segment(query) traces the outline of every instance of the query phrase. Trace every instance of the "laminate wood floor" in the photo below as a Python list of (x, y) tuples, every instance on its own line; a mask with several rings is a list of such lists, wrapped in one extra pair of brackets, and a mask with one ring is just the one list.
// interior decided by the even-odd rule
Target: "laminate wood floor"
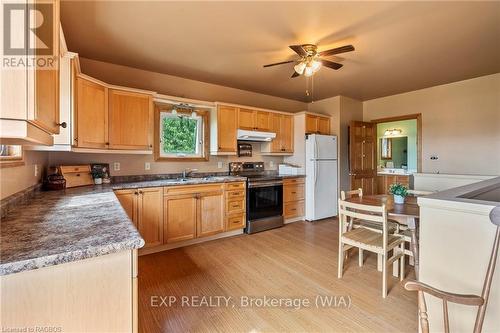
[[(297, 222), (281, 228), (252, 235), (241, 235), (140, 257), (139, 262), (139, 332), (158, 332), (417, 332), (417, 305), (416, 294), (405, 291), (398, 278), (390, 276), (389, 281), (389, 293), (386, 299), (381, 298), (381, 273), (376, 270), (376, 258), (374, 254), (366, 255), (364, 267), (358, 267), (357, 253), (353, 253), (346, 264), (343, 279), (337, 279), (338, 223), (334, 218), (313, 223)], [(290, 304), (291, 300), (295, 302), (309, 300), (311, 305), (299, 308)], [(331, 306), (315, 306), (318, 295), (325, 301), (330, 301)], [(408, 266), (406, 278), (413, 278), (413, 270)], [(249, 306), (246, 297), (252, 297), (256, 304)], [(282, 302), (281, 306), (269, 303), (271, 299)], [(227, 304), (223, 297), (231, 297)], [(268, 304), (259, 304), (264, 301), (266, 296)]]

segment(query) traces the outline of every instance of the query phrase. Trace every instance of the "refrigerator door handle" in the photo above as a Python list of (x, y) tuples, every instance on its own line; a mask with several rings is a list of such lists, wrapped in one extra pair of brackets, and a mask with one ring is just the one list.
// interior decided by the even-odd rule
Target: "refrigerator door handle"
[(317, 159), (321, 158), (319, 156), (319, 151), (317, 139), (316, 134), (314, 137), (314, 144), (315, 156), (313, 156)]
[(317, 185), (318, 171), (319, 171), (318, 169), (319, 165), (318, 161), (314, 161), (315, 168), (314, 172), (315, 174), (314, 178), (315, 176), (315, 186)]

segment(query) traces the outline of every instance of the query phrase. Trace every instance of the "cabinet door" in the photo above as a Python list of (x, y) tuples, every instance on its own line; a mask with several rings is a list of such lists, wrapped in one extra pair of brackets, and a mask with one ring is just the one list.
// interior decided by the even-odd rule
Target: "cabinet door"
[(383, 177), (385, 177), (386, 184), (385, 187), (385, 193), (383, 194), (388, 194), (390, 189), (390, 187), (391, 185), (396, 183), (397, 181), (397, 180), (396, 176), (388, 175), (387, 175)]
[(281, 152), (282, 150), (282, 139), (283, 135), (282, 128), (282, 121), (283, 115), (275, 113), (271, 115), (271, 131), (276, 133), (276, 138), (271, 141), (271, 152)]
[(317, 124), (318, 122), (318, 131), (320, 134), (329, 135), (330, 133), (330, 119), (328, 118), (322, 117), (318, 117)]
[(109, 138), (110, 148), (119, 149), (127, 149), (148, 150), (152, 149), (153, 117), (152, 97), (146, 94), (136, 93), (118, 90), (109, 90)]
[(107, 88), (101, 85), (82, 78), (77, 78), (76, 110), (77, 132), (77, 136), (75, 139), (78, 147), (89, 148), (108, 148), (108, 93)]
[(217, 116), (217, 129), (218, 151), (223, 152), (237, 152), (237, 142), (236, 137), (238, 113), (237, 112), (237, 108), (228, 106), (219, 106)]
[(197, 227), (197, 237), (203, 237), (219, 233), (224, 231), (224, 199), (223, 190), (210, 192), (200, 194), (198, 211), (199, 213)]
[(164, 241), (167, 243), (188, 240), (196, 238), (197, 205), (197, 199), (195, 194), (184, 194), (180, 195), (165, 196), (164, 200)]
[(139, 190), (138, 210), (137, 211), (138, 218), (137, 225), (138, 230), (145, 242), (145, 247), (157, 246), (163, 244), (163, 188), (144, 188)]
[[(44, 14), (40, 15), (29, 15), (30, 22), (29, 26), (34, 27), (39, 27), (43, 25), (44, 15), (51, 15), (52, 19), (51, 21), (52, 25), (48, 31), (52, 32), (52, 45), (53, 62), (52, 69), (43, 68), (34, 70), (33, 74), (34, 94), (33, 113), (31, 117), (33, 122), (39, 127), (52, 134), (59, 134), (59, 92), (59, 38), (60, 40), (59, 31), (60, 24), (59, 9), (59, 1), (52, 0), (48, 1), (34, 0), (33, 4), (36, 9)], [(48, 61), (47, 55), (41, 54), (47, 47), (40, 38), (36, 38), (34, 42), (37, 46), (35, 53), (37, 59), (47, 59), (42, 62)], [(46, 7), (47, 2), (51, 4), (51, 7)]]
[(118, 190), (114, 192), (117, 198), (129, 217), (133, 222), (133, 223), (137, 228), (137, 201), (138, 195), (137, 197), (138, 192), (134, 189), (128, 190)]
[(254, 130), (256, 129), (256, 125), (255, 116), (256, 114), (254, 110), (252, 110), (240, 108), (238, 112), (238, 128), (248, 130)]
[(318, 117), (316, 116), (310, 115), (306, 115), (306, 120), (305, 118), (306, 124), (306, 130), (305, 128), (306, 133), (317, 133), (318, 131)]
[(294, 145), (293, 147), (294, 139), (294, 131), (293, 118), (292, 116), (282, 115), (281, 120), (280, 128), (281, 136), (281, 147), (283, 152), (288, 152), (293, 153), (293, 151)]
[(255, 129), (259, 131), (270, 131), (271, 129), (271, 114), (270, 112), (260, 111), (256, 111), (255, 116)]

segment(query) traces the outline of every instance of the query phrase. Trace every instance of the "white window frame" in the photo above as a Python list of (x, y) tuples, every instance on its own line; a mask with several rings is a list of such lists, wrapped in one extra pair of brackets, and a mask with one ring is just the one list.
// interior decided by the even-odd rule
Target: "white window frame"
[[(204, 117), (196, 113), (192, 114), (179, 113), (175, 114), (170, 111), (164, 111), (160, 111), (159, 132), (159, 157), (162, 158), (173, 159), (177, 158), (181, 159), (186, 158), (186, 159), (193, 158), (204, 158), (206, 153), (204, 150), (205, 146), (204, 141), (205, 136), (204, 133)], [(183, 117), (197, 120), (197, 129), (196, 138), (197, 142), (196, 147), (195, 154), (181, 153), (167, 153), (163, 151), (163, 120), (167, 118), (176, 118), (178, 117)]]

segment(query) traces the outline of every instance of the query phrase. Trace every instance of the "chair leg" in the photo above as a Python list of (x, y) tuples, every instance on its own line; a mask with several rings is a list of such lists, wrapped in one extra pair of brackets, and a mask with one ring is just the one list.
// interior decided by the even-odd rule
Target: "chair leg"
[(363, 258), (364, 256), (363, 249), (359, 248), (358, 251), (358, 263), (361, 268), (363, 265), (364, 258)]
[(339, 279), (342, 278), (343, 272), (343, 265), (344, 257), (343, 244), (340, 240), (339, 242), (339, 246), (338, 263), (338, 277)]
[(405, 251), (404, 253), (405, 248), (405, 244), (404, 241), (401, 245), (401, 251), (402, 253), (400, 265), (400, 281), (403, 281), (405, 277)]
[(382, 297), (385, 298), (386, 298), (387, 294), (387, 269), (388, 271), (387, 263), (386, 258), (387, 260), (387, 253), (384, 255), (382, 255), (382, 274), (383, 278), (382, 285)]

